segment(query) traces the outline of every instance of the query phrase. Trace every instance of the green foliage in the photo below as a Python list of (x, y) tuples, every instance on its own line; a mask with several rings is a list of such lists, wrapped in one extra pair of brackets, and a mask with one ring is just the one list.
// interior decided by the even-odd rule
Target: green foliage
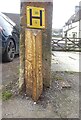
[(63, 80), (63, 78), (59, 76), (57, 76), (56, 75), (55, 80)]
[(2, 100), (4, 100), (4, 101), (9, 99), (13, 96), (12, 95), (11, 91), (5, 91), (3, 92), (2, 93)]

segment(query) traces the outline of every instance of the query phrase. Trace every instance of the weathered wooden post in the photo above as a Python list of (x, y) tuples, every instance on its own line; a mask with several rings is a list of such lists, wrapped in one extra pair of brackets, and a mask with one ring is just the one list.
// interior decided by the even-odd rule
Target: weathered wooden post
[(51, 74), (51, 41), (52, 23), (52, 17), (53, 1), (51, 0), (50, 1), (46, 0), (42, 0), (42, 2), (38, 0), (21, 0), (21, 27), (20, 44), (20, 72), (19, 87), (23, 89), (23, 87), (27, 89), (26, 90), (27, 95), (28, 95), (32, 97), (34, 101), (37, 101), (41, 94), (43, 89), (43, 85), (47, 87), (50, 87), (50, 83), (51, 79), (50, 80)]

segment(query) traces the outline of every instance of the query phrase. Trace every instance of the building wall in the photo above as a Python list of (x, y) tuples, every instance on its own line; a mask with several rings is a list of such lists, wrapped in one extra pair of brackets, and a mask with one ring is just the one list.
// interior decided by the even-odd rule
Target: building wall
[(63, 27), (63, 37), (65, 37), (65, 33), (67, 32), (67, 37), (73, 37), (73, 34), (75, 34), (75, 37), (78, 38), (79, 38), (79, 21), (72, 23)]
[[(79, 38), (81, 38), (81, 20), (80, 18), (79, 25)], [(80, 0), (79, 5), (81, 8), (81, 2)], [(79, 12), (79, 18), (81, 17), (80, 15), (81, 15)]]
[(73, 25), (71, 26), (70, 26), (67, 32), (67, 37), (72, 37), (73, 39), (75, 33), (75, 37), (78, 38), (79, 38), (79, 21), (71, 24)]
[(81, 38), (81, 21), (80, 19), (79, 28), (79, 38)]

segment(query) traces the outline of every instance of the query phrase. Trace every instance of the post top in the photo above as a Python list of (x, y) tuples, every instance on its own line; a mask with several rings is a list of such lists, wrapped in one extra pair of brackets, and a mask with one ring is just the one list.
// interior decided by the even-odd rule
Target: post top
[(22, 2), (53, 2), (53, 0), (19, 0)]

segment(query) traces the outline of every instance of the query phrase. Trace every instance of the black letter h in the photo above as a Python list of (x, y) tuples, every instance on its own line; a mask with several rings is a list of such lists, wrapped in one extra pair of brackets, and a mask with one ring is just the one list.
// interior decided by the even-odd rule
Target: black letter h
[(32, 16), (32, 9), (30, 9), (30, 25), (32, 25), (32, 19), (35, 18), (36, 19), (40, 19), (40, 26), (42, 26), (42, 10), (40, 10), (40, 17), (36, 16)]

